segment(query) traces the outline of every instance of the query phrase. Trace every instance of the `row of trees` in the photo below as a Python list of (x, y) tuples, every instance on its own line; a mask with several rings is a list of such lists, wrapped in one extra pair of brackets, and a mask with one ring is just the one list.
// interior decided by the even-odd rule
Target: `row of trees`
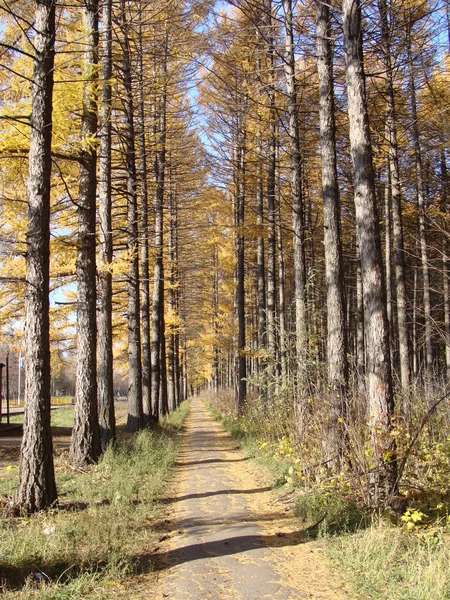
[[(47, 0), (37, 2), (34, 21), (28, 21), (29, 4), (2, 5), (5, 22), (2, 38), (2, 86), (4, 91), (2, 130), (3, 175), (2, 204), (5, 217), (2, 240), (4, 263), (3, 287), (5, 330), (19, 329), (24, 315), (25, 377), (25, 417), (17, 503), (22, 510), (33, 512), (51, 505), (56, 499), (50, 423), (50, 380), (51, 346), (57, 361), (76, 353), (75, 412), (69, 460), (77, 466), (95, 462), (115, 437), (113, 382), (113, 354), (128, 379), (128, 431), (138, 431), (177, 406), (187, 394), (186, 342), (179, 325), (184, 308), (181, 293), (183, 284), (179, 263), (190, 250), (191, 229), (189, 225), (206, 172), (201, 146), (194, 129), (187, 85), (193, 73), (193, 60), (202, 50), (201, 35), (196, 31), (206, 8), (200, 3), (146, 4), (142, 2), (89, 2), (66, 6)], [(31, 83), (31, 101), (26, 85), (27, 80)], [(20, 295), (25, 286), (25, 306)]]
[[(48, 0), (37, 3), (34, 22), (28, 21), (28, 3), (3, 4), (1, 149), (2, 153), (2, 318), (6, 331), (18, 326), (25, 314), (26, 408), (18, 503), (29, 512), (49, 505), (56, 499), (50, 431), (50, 366), (76, 350), (75, 422), (69, 458), (76, 464), (94, 463), (115, 436), (112, 372), (122, 370), (128, 381), (128, 430), (135, 431), (152, 423), (205, 382), (215, 389), (235, 387), (238, 412), (255, 393), (266, 409), (288, 399), (298, 440), (308, 431), (311, 397), (323, 397), (322, 460), (333, 470), (348, 461), (348, 430), (356, 411), (368, 420), (373, 464), (370, 483), (372, 499), (383, 502), (397, 492), (399, 480), (393, 416), (410, 426), (413, 417), (412, 392), (422, 388), (431, 405), (433, 383), (450, 372), (450, 303), (448, 282), (447, 177), (448, 129), (447, 4), (378, 1), (364, 6), (345, 0), (341, 6), (319, 2), (295, 6), (291, 0), (243, 0), (218, 12), (207, 2), (160, 3), (95, 1), (65, 7)], [(31, 82), (32, 107), (24, 81)]]
[[(213, 377), (215, 385), (235, 383), (238, 412), (244, 409), (250, 381), (269, 405), (287, 393), (293, 404), (298, 438), (306, 432), (311, 396), (318, 392), (327, 397), (327, 414), (323, 416), (323, 463), (338, 469), (348, 457), (347, 446), (354, 394), (369, 426), (373, 461), (370, 484), (372, 500), (384, 501), (397, 493), (400, 476), (395, 444), (394, 419), (412, 426), (412, 390), (421, 388), (431, 408), (434, 383), (449, 379), (449, 336), (447, 176), (448, 128), (447, 108), (448, 58), (447, 50), (448, 6), (444, 4), (381, 1), (362, 6), (357, 2), (344, 0), (341, 6), (319, 2), (294, 7), (292, 2), (251, 1), (240, 2), (217, 19), (211, 66), (201, 86), (201, 98), (207, 117), (217, 178), (223, 181), (234, 221), (235, 341), (229, 350), (236, 369), (230, 370), (218, 330), (217, 308), (213, 309)], [(219, 264), (211, 298), (214, 308), (222, 270)], [(322, 379), (323, 365), (328, 376), (325, 384)]]

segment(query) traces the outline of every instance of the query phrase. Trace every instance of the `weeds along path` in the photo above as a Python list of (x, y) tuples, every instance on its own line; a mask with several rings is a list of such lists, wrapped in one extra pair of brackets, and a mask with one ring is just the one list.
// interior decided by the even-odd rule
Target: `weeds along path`
[[(330, 569), (317, 551), (318, 542), (310, 542), (306, 532), (298, 528), (298, 524), (280, 500), (279, 494), (269, 488), (260, 469), (249, 462), (236, 446), (236, 442), (209, 414), (200, 399), (194, 399), (186, 422), (170, 497), (165, 499), (166, 534), (152, 561), (156, 560), (156, 589), (151, 591), (151, 597), (157, 599), (168, 598), (172, 600), (257, 600), (265, 598), (277, 600), (310, 598), (320, 600), (340, 600), (349, 597), (344, 584), (337, 574)], [(151, 583), (141, 581), (142, 596), (132, 594), (132, 598), (149, 597)]]

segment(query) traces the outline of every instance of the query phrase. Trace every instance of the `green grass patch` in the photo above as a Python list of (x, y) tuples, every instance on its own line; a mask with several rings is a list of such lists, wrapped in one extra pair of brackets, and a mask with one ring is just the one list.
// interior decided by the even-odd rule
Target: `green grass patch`
[(60, 502), (57, 508), (26, 518), (4, 518), (0, 524), (0, 568), (4, 597), (13, 600), (24, 598), (49, 599), (97, 600), (112, 597), (114, 587), (120, 589), (120, 582), (128, 576), (151, 566), (147, 558), (155, 548), (158, 535), (156, 524), (161, 512), (161, 505), (158, 501), (163, 497), (171, 469), (175, 460), (178, 434), (189, 407), (185, 402), (177, 411), (163, 421), (155, 431), (143, 430), (121, 445), (108, 448), (98, 464), (84, 472), (72, 469), (61, 457), (58, 461), (57, 480)]
[[(73, 406), (66, 406), (68, 407), (55, 408), (51, 410), (51, 425), (55, 427), (72, 427), (74, 419), (74, 410)], [(24, 416), (22, 412), (21, 414), (14, 414), (10, 416), (10, 423), (22, 424)]]

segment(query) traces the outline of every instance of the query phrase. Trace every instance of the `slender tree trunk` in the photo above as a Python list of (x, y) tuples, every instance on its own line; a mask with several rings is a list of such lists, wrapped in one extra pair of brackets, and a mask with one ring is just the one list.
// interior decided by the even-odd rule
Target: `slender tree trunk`
[(160, 337), (161, 342), (160, 349), (160, 387), (159, 410), (160, 415), (164, 416), (169, 412), (168, 399), (168, 391), (167, 368), (166, 341), (166, 337), (165, 333), (166, 329), (165, 324), (164, 299), (164, 278), (160, 287), (160, 296), (161, 294), (160, 303), (161, 308), (160, 323), (161, 330)]
[(375, 182), (365, 88), (365, 78), (363, 66), (361, 16), (360, 6), (358, 0), (343, 0), (343, 21), (351, 152), (354, 172), (355, 204), (359, 241), (363, 290), (367, 372), (367, 392), (373, 454), (377, 467), (370, 475), (370, 498), (377, 503), (384, 502), (395, 492), (398, 483), (395, 456), (395, 446), (390, 436), (391, 420), (394, 408), (390, 364), (386, 301), (379, 224), (376, 208)]
[(125, 0), (121, 0), (121, 21), (122, 69), (124, 92), (125, 131), (126, 179), (127, 207), (127, 245), (129, 257), (128, 286), (128, 309), (127, 313), (128, 325), (128, 406), (127, 431), (136, 432), (144, 425), (142, 398), (142, 372), (140, 322), (139, 242), (138, 231), (137, 186), (133, 93), (131, 73), (131, 55), (127, 9)]
[(32, 512), (48, 508), (58, 497), (55, 483), (50, 422), (50, 353), (49, 330), (49, 244), (52, 122), (52, 107), (55, 28), (55, 4), (53, 0), (36, 1), (35, 19), (34, 23), (36, 34), (33, 40), (35, 55), (31, 89), (32, 95), (28, 190), (28, 216), (26, 268), (25, 319), (25, 401), (23, 434), (20, 461), (19, 482), (15, 502), (23, 512)]
[(242, 413), (246, 399), (247, 392), (246, 377), (246, 359), (245, 355), (246, 337), (245, 314), (245, 239), (243, 230), (245, 213), (245, 147), (246, 141), (245, 130), (239, 134), (240, 140), (237, 154), (238, 158), (238, 187), (236, 193), (237, 241), (237, 286), (236, 293), (238, 324), (238, 378), (237, 387), (238, 391), (237, 402), (238, 413)]
[(450, 268), (448, 232), (445, 219), (447, 214), (448, 190), (448, 175), (446, 161), (445, 150), (441, 150), (441, 184), (442, 188), (441, 197), (441, 211), (444, 217), (443, 224), (442, 260), (443, 286), (444, 319), (445, 335), (445, 351), (446, 363), (447, 379), (450, 380), (450, 283), (449, 278)]
[[(172, 180), (171, 170), (169, 170), (169, 203), (170, 219), (168, 237), (169, 282), (167, 291), (169, 312), (174, 318), (176, 314), (175, 285), (175, 238), (176, 216), (176, 198)], [(178, 401), (177, 396), (175, 354), (175, 326), (173, 324), (169, 330), (167, 359), (168, 363), (168, 379), (167, 383), (168, 397), (168, 405), (170, 412), (176, 409)]]
[(386, 123), (388, 146), (388, 159), (391, 194), (393, 235), (395, 266), (395, 286), (397, 306), (397, 320), (399, 345), (400, 379), (403, 391), (407, 391), (410, 386), (410, 353), (408, 339), (406, 284), (404, 246), (401, 201), (401, 185), (400, 181), (395, 104), (393, 82), (393, 73), (390, 43), (390, 28), (388, 16), (388, 6), (386, 0), (379, 0), (378, 4), (381, 20), (383, 52), (386, 74)]
[(245, 240), (244, 229), (245, 207), (246, 166), (246, 141), (245, 118), (245, 104), (241, 109), (241, 113), (235, 117), (234, 130), (233, 168), (234, 193), (233, 198), (233, 205), (234, 223), (236, 235), (236, 264), (235, 275), (236, 289), (234, 297), (234, 309), (237, 320), (237, 330), (234, 335), (235, 361), (235, 377), (232, 381), (235, 385), (235, 403), (238, 414), (242, 413), (245, 405), (247, 392), (246, 371), (247, 366), (245, 352), (246, 344), (245, 295)]
[(285, 292), (285, 263), (283, 250), (282, 229), (281, 206), (280, 198), (278, 198), (276, 214), (277, 240), (278, 277), (278, 301), (279, 323), (279, 338), (280, 362), (282, 383), (286, 385), (288, 376), (287, 367), (287, 353), (286, 330), (286, 322), (285, 315), (286, 311)]
[[(265, 267), (265, 248), (263, 232), (263, 219), (264, 215), (263, 202), (263, 188), (262, 161), (261, 125), (259, 117), (258, 122), (257, 144), (258, 148), (257, 183), (256, 193), (257, 195), (257, 207), (256, 205), (258, 234), (257, 243), (257, 295), (258, 317), (258, 346), (262, 352), (266, 347), (266, 290)], [(265, 366), (265, 359), (259, 359), (259, 364), (260, 376), (264, 372)], [(265, 394), (264, 387), (265, 387), (263, 382), (263, 394)]]
[(389, 336), (389, 344), (391, 368), (393, 373), (395, 368), (394, 355), (394, 334), (393, 311), (392, 286), (392, 255), (391, 232), (392, 227), (391, 222), (391, 181), (389, 167), (389, 163), (386, 166), (386, 180), (384, 188), (385, 197), (384, 200), (385, 239), (385, 270), (386, 292), (386, 301)]
[(409, 24), (406, 34), (407, 40), (410, 98), (412, 124), (411, 129), (414, 146), (414, 155), (416, 174), (416, 184), (419, 214), (419, 235), (421, 260), (423, 283), (423, 296), (425, 331), (425, 380), (429, 382), (433, 371), (433, 356), (431, 312), (430, 280), (428, 258), (428, 250), (426, 236), (426, 216), (425, 207), (426, 203), (423, 176), (423, 170), (420, 137), (418, 126), (417, 107), (417, 97), (415, 81), (415, 72), (413, 63), (411, 41), (411, 25)]
[(413, 351), (413, 372), (415, 379), (417, 379), (419, 372), (420, 359), (418, 346), (417, 323), (417, 316), (418, 290), (417, 292), (418, 284), (418, 270), (416, 265), (414, 269), (413, 288), (413, 315), (412, 313), (413, 327), (412, 343)]
[(80, 174), (79, 191), (77, 207), (78, 215), (77, 286), (78, 301), (77, 306), (77, 361), (74, 421), (70, 450), (70, 461), (75, 464), (87, 464), (95, 462), (101, 454), (101, 448), (97, 400), (97, 363), (96, 350), (97, 334), (96, 311), (96, 228), (97, 154), (91, 143), (92, 138), (97, 134), (97, 106), (96, 85), (98, 81), (98, 0), (87, 0), (85, 4), (84, 20), (85, 44), (83, 75), (84, 85), (81, 133), (83, 139), (80, 160)]
[(327, 354), (328, 382), (331, 404), (331, 409), (327, 422), (327, 451), (328, 460), (332, 457), (342, 458), (344, 451), (344, 428), (347, 421), (348, 383), (348, 348), (345, 306), (344, 272), (342, 252), (339, 191), (337, 172), (335, 125), (335, 108), (333, 82), (333, 53), (331, 43), (331, 23), (329, 5), (320, 0), (316, 0), (317, 30), (316, 34), (318, 58), (320, 128), (322, 159), (322, 182), (324, 226), (324, 239), (327, 297)]
[(219, 325), (218, 321), (219, 317), (219, 284), (218, 271), (219, 265), (218, 250), (218, 246), (216, 243), (213, 248), (212, 264), (213, 270), (212, 274), (213, 282), (213, 332), (214, 336), (213, 349), (213, 385), (215, 393), (217, 393), (219, 389)]
[(298, 433), (302, 433), (304, 425), (304, 394), (306, 383), (307, 342), (306, 315), (306, 276), (304, 244), (303, 203), (302, 192), (301, 171), (302, 162), (300, 146), (297, 98), (295, 75), (295, 61), (292, 4), (291, 0), (283, 0), (283, 5), (285, 20), (285, 66), (286, 88), (288, 103), (288, 127), (291, 187), (293, 214), (292, 212), (293, 240), (294, 282), (295, 310), (296, 350), (296, 359), (297, 363), (296, 377), (295, 407)]
[(366, 371), (365, 332), (364, 327), (364, 315), (363, 292), (361, 269), (359, 247), (358, 245), (357, 251), (356, 288), (356, 313), (357, 317), (356, 332), (357, 365), (358, 387), (358, 393), (360, 401), (364, 400), (366, 393), (365, 377)]
[(102, 57), (100, 119), (99, 201), (100, 249), (101, 262), (99, 270), (98, 283), (98, 409), (101, 443), (103, 451), (116, 436), (113, 381), (113, 347), (112, 324), (112, 278), (111, 265), (113, 257), (112, 225), (111, 172), (111, 88), (112, 66), (112, 0), (104, 0), (102, 14)]
[(267, 187), (267, 227), (268, 231), (267, 248), (267, 311), (266, 315), (267, 325), (267, 346), (269, 358), (269, 386), (275, 385), (275, 395), (277, 386), (274, 380), (276, 375), (278, 350), (277, 343), (276, 320), (277, 313), (276, 292), (276, 230), (275, 215), (276, 171), (276, 153), (277, 131), (276, 122), (277, 116), (275, 102), (274, 44), (273, 39), (272, 0), (267, 0), (266, 15), (266, 30), (268, 83), (267, 90), (269, 105), (268, 146)]
[(167, 46), (164, 51), (162, 70), (163, 84), (163, 91), (159, 103), (158, 112), (155, 116), (155, 124), (159, 132), (159, 141), (154, 163), (154, 174), (156, 186), (154, 203), (155, 207), (155, 237), (154, 282), (152, 316), (152, 332), (151, 351), (152, 375), (151, 396), (152, 412), (153, 418), (159, 418), (159, 410), (160, 396), (167, 395), (167, 391), (161, 391), (162, 371), (161, 358), (161, 347), (163, 343), (164, 332), (161, 325), (164, 313), (164, 295), (161, 291), (164, 285), (163, 250), (164, 246), (163, 231), (163, 215), (165, 180), (166, 154), (166, 94)]
[(150, 331), (150, 296), (149, 273), (149, 228), (147, 172), (147, 152), (145, 136), (144, 84), (143, 56), (142, 5), (140, 1), (139, 8), (141, 16), (139, 23), (139, 36), (138, 40), (139, 50), (137, 58), (138, 66), (138, 106), (137, 135), (140, 169), (140, 196), (141, 218), (141, 259), (140, 263), (141, 271), (141, 302), (142, 350), (142, 401), (144, 425), (148, 425), (151, 419), (151, 354)]

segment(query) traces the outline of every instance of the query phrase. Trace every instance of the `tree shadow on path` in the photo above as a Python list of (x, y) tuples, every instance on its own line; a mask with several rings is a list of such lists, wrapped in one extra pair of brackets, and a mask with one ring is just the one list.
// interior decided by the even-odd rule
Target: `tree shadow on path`
[(140, 557), (141, 568), (153, 568), (161, 570), (199, 560), (240, 554), (263, 548), (275, 548), (293, 546), (310, 541), (312, 536), (310, 530), (302, 529), (289, 533), (278, 533), (271, 535), (248, 535), (229, 537), (204, 543), (190, 544), (186, 546), (168, 551)]
[(206, 492), (193, 493), (187, 495), (170, 498), (165, 498), (161, 500), (162, 504), (170, 504), (193, 499), (198, 499), (221, 495), (248, 494), (253, 494), (265, 492), (269, 491), (273, 489), (272, 487), (265, 487), (259, 488), (245, 490), (239, 489), (229, 489)]

